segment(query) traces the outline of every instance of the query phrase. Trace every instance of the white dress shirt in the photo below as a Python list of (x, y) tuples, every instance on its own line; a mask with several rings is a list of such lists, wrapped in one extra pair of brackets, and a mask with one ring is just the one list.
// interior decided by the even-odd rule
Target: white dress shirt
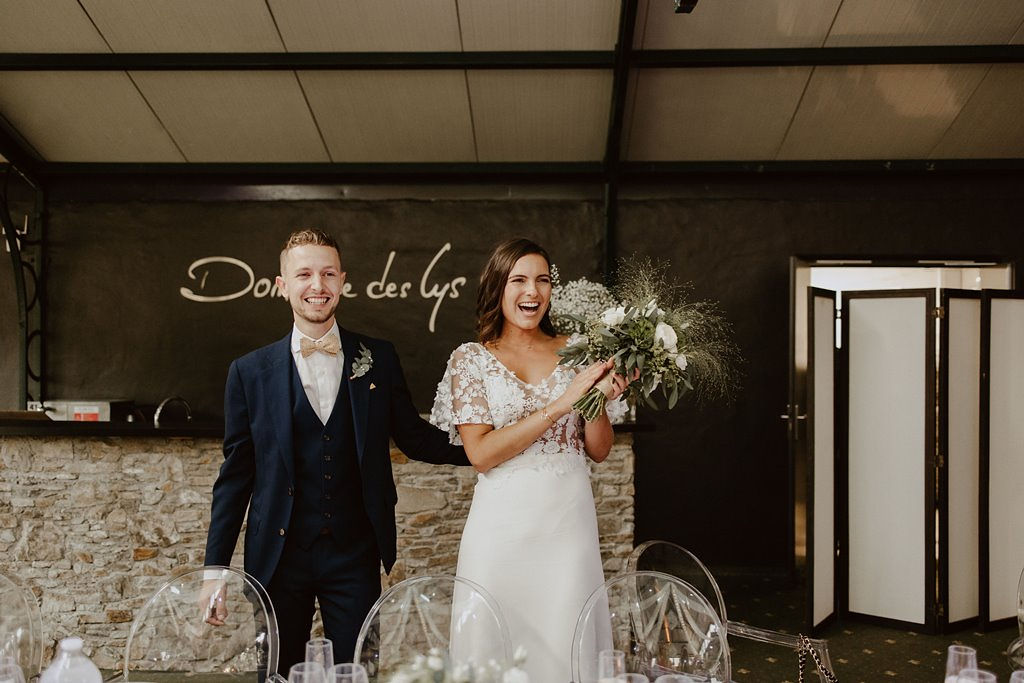
[[(323, 352), (317, 351), (304, 358), (300, 350), (301, 339), (306, 336), (294, 324), (291, 340), (291, 350), (302, 385), (310, 404), (322, 423), (326, 424), (332, 412), (340, 386), (344, 365), (344, 353), (340, 350), (336, 357)], [(337, 335), (341, 339), (337, 321), (321, 339), (331, 334)]]

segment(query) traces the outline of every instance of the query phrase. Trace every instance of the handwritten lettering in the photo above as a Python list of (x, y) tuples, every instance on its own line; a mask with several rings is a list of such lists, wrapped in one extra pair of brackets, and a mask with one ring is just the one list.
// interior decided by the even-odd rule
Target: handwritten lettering
[(441, 303), (444, 299), (446, 294), (453, 299), (458, 297), (458, 287), (466, 283), (466, 277), (456, 277), (442, 287), (435, 284), (428, 291), (426, 286), (429, 277), (435, 265), (444, 254), (451, 249), (451, 243), (446, 244), (438, 251), (424, 272), (420, 282), (420, 294), (425, 298), (436, 298), (427, 327), (431, 332), (435, 332), (435, 322), (437, 313)]
[[(180, 295), (189, 300), (200, 303), (217, 303), (231, 301), (250, 295), (255, 299), (284, 298), (273, 279), (266, 277), (257, 277), (251, 266), (239, 259), (228, 256), (210, 256), (198, 259), (190, 264), (186, 272), (188, 278), (193, 281), (192, 287), (184, 286), (179, 288)], [(444, 300), (458, 298), (460, 287), (467, 283), (466, 277), (458, 276), (446, 282), (433, 281), (431, 276), (440, 259), (453, 248), (450, 243), (445, 243), (432, 258), (419, 280), (419, 293), (422, 299), (434, 300), (427, 328), (434, 333), (439, 307)], [(369, 282), (365, 288), (365, 295), (372, 300), (407, 299), (413, 287), (413, 282), (392, 278), (392, 272), (399, 254), (395, 251), (390, 251), (380, 278)], [(345, 298), (357, 298), (358, 294), (351, 282), (345, 281), (341, 294)], [(226, 291), (216, 291), (217, 286), (226, 288), (225, 282), (239, 282), (243, 284)]]

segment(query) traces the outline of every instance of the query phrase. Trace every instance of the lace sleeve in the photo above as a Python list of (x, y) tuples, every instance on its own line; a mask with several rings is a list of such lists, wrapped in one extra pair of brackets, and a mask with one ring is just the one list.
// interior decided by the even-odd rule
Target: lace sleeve
[(470, 344), (463, 344), (453, 352), (448, 362), (445, 373), (438, 385), (429, 421), (439, 428), (448, 432), (450, 443), (457, 445), (463, 445), (456, 426), (463, 424), (494, 424), (490, 411), (478, 356)]

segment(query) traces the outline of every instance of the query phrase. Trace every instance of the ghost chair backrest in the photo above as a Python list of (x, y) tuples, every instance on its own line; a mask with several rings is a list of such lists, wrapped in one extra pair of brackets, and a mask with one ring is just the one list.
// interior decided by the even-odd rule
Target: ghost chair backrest
[(504, 669), (512, 665), (512, 649), (508, 626), (497, 602), (479, 585), (466, 579), (450, 575), (425, 575), (408, 578), (387, 589), (374, 604), (364, 621), (358, 637), (352, 661), (362, 664), (367, 671), (371, 683), (389, 681), (397, 672), (410, 666), (419, 658), (433, 655), (447, 662), (451, 668), (470, 666), (476, 668), (487, 667), (492, 660), (497, 668)]
[[(682, 547), (666, 541), (652, 540), (637, 546), (627, 560), (627, 568), (660, 571), (682, 578), (702, 590), (707, 595), (712, 594), (716, 597), (719, 607), (719, 615), (725, 624), (734, 649), (738, 646), (737, 639), (741, 638), (786, 648), (798, 652), (803, 646), (798, 636), (727, 619), (725, 602), (717, 582), (707, 567), (694, 554)], [(831, 666), (827, 640), (810, 638), (808, 643), (820, 662), (831, 671)]]
[(724, 624), (728, 623), (728, 619), (725, 602), (718, 584), (709, 570), (693, 553), (674, 543), (658, 540), (651, 540), (641, 544), (632, 551), (626, 562), (626, 571), (658, 571), (683, 579), (711, 601), (717, 612), (720, 620)]
[(43, 639), (40, 608), (34, 593), (14, 577), (0, 573), (0, 658), (11, 657), (21, 668), (27, 678), (36, 675), (41, 671), (43, 653)]
[(1022, 571), (1019, 581), (1018, 587), (1017, 604), (1017, 616), (1019, 636), (1010, 643), (1007, 648), (1007, 657), (1011, 669), (1024, 669), (1024, 571)]
[[(275, 611), (264, 587), (253, 577), (238, 569), (218, 566), (211, 566), (187, 571), (164, 582), (146, 601), (136, 615), (129, 632), (123, 665), (123, 676), (126, 681), (153, 680), (152, 674), (187, 676), (195, 674), (228, 675), (233, 680), (258, 682), (276, 670), (279, 650), (279, 637)], [(206, 613), (212, 605), (226, 608), (227, 614), (220, 626), (206, 622)]]
[(574, 683), (595, 683), (599, 679), (598, 652), (614, 648), (625, 653), (626, 673), (642, 673), (652, 680), (664, 674), (682, 674), (709, 681), (731, 681), (731, 658), (725, 629), (712, 602), (686, 581), (664, 573), (651, 571), (635, 571), (623, 573), (608, 580), (588, 598), (577, 621), (572, 644), (571, 661)]

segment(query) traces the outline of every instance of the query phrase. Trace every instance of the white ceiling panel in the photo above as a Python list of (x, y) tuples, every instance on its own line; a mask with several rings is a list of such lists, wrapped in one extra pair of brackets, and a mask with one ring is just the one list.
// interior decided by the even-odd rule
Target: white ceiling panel
[(886, 65), (879, 66), (817, 67), (780, 151), (780, 159), (881, 159), (926, 158), (958, 114), (987, 71), (988, 65)]
[(190, 162), (328, 162), (328, 157), (294, 72), (251, 72), (233, 71), (211, 72), (150, 72), (132, 72), (133, 79)]
[(455, 0), (416, 0), (412, 2), (383, 2), (376, 0), (267, 0), (289, 52), (313, 51), (451, 51), (461, 51)]
[(1024, 44), (1024, 23), (1023, 21), (1020, 27), (1019, 27), (1010, 41), (1011, 44)]
[(630, 160), (659, 161), (682, 160), (761, 160), (773, 158), (781, 143), (811, 72), (811, 67), (776, 68), (753, 68), (705, 69), (642, 69), (637, 72), (634, 105), (628, 125), (626, 158)]
[(350, 71), (344, 72), (310, 71), (299, 72), (299, 77), (333, 160), (337, 162), (443, 162), (476, 160), (470, 116), (465, 72), (449, 70), (431, 71)]
[(110, 52), (108, 47), (76, 0), (0, 0), (0, 52), (38, 52), (42, 53), (65, 52)]
[(146, 0), (142, 2), (126, 2), (122, 0), (82, 0), (82, 4), (114, 52), (267, 52), (282, 51), (283, 47), (264, 0)]
[(674, 14), (672, 0), (639, 0), (635, 47), (645, 49), (781, 48), (786, 47), (820, 47), (824, 41), (841, 0), (759, 0), (752, 2), (702, 0), (690, 14)]
[(182, 157), (129, 78), (122, 72), (0, 72), (0, 112), (47, 161), (94, 162), (180, 162)]
[(992, 66), (982, 82), (953, 124), (931, 154), (932, 158), (1024, 158), (1024, 118), (1021, 113), (1024, 96), (1024, 64), (997, 64)]
[(844, 0), (825, 46), (860, 46), (1006, 44), (1024, 20), (1024, 3), (1019, 0), (894, 0)]
[(464, 50), (469, 51), (567, 50), (613, 50), (617, 39), (620, 8), (620, 0), (472, 0), (459, 0), (458, 5)]
[(500, 70), (467, 72), (479, 162), (525, 161), (595, 161), (603, 158), (610, 105), (612, 74), (603, 70)]

